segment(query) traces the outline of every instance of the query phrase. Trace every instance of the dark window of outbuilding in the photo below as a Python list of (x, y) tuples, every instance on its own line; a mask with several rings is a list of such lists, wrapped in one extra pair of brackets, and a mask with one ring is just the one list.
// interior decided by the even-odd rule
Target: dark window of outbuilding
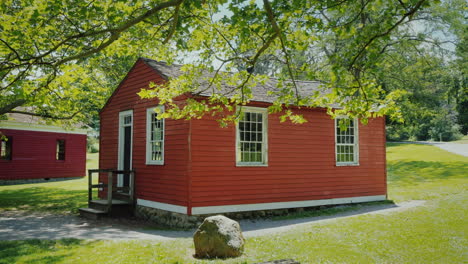
[(0, 159), (5, 160), (11, 160), (12, 156), (12, 137), (6, 137), (4, 136), (0, 141)]
[(61, 139), (58, 139), (56, 145), (56, 159), (59, 160), (65, 160), (65, 140)]

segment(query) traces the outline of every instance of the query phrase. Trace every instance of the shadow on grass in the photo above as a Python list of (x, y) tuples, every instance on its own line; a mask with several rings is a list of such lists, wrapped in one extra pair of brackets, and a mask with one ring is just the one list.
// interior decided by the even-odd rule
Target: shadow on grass
[(91, 244), (92, 242), (67, 238), (69, 239), (51, 240), (40, 240), (36, 239), (32, 240), (12, 241), (0, 241), (0, 263), (17, 263), (21, 258), (25, 258), (27, 263), (54, 263), (63, 262), (65, 258), (71, 256), (65, 252), (74, 247)]
[(389, 162), (388, 170), (388, 180), (396, 184), (408, 184), (424, 182), (443, 179), (456, 178), (462, 178), (466, 177), (466, 173), (468, 170), (468, 163), (455, 161), (453, 162), (444, 162), (422, 161), (410, 161), (402, 160), (404, 161)]
[(87, 190), (72, 190), (58, 189), (39, 187), (33, 187), (31, 188), (25, 188), (10, 190), (6, 190), (0, 191), (0, 210), (27, 210), (43, 212), (46, 211), (56, 213), (77, 213), (79, 207), (86, 207), (87, 201)]
[(387, 140), (386, 145), (387, 149), (389, 147), (395, 147), (399, 146), (408, 145), (409, 143), (393, 142), (388, 142)]

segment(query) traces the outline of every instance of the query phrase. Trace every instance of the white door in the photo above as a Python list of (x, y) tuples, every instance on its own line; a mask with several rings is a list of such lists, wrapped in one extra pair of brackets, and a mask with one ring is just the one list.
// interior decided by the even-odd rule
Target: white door
[[(119, 113), (119, 132), (118, 155), (118, 170), (132, 170), (132, 159), (133, 137), (133, 110), (128, 110)], [(130, 179), (129, 174), (119, 174), (117, 180), (117, 187), (129, 187), (130, 183)]]

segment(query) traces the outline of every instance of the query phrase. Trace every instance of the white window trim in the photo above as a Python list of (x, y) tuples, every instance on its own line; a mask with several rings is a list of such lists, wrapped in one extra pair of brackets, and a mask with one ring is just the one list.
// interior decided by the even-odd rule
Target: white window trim
[(154, 106), (156, 107), (147, 108), (146, 117), (146, 165), (164, 165), (165, 155), (165, 142), (166, 144), (165, 135), (165, 119), (161, 119), (162, 121), (162, 130), (163, 138), (162, 151), (161, 156), (162, 154), (162, 160), (159, 161), (151, 160), (152, 153), (152, 148), (150, 144), (151, 138), (151, 116), (154, 112), (155, 114), (155, 109), (158, 108), (162, 111), (159, 112), (163, 113), (165, 109), (164, 110), (164, 106)]
[(254, 107), (246, 106), (237, 106), (237, 112), (244, 112), (263, 113), (263, 126), (262, 137), (264, 142), (263, 144), (262, 153), (264, 158), (264, 162), (241, 162), (240, 137), (239, 122), (236, 123), (236, 167), (268, 167), (268, 113), (267, 108)]
[(335, 162), (336, 166), (359, 166), (359, 128), (358, 130), (359, 124), (357, 117), (353, 119), (354, 123), (354, 154), (353, 152), (354, 158), (354, 162), (338, 162), (338, 153), (337, 148), (338, 144), (337, 139), (337, 135), (338, 119), (342, 119), (349, 118), (346, 116), (340, 116), (336, 117), (334, 122), (335, 124), (334, 128), (335, 148)]

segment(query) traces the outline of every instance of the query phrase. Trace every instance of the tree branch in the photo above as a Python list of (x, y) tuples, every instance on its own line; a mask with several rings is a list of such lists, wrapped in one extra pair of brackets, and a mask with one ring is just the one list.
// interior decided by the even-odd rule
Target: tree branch
[(421, 8), (422, 4), (427, 0), (420, 0), (413, 8), (406, 13), (394, 24), (384, 32), (373, 36), (362, 46), (357, 55), (353, 58), (351, 62), (348, 66), (348, 70), (352, 69), (353, 66), (356, 62), (358, 58), (362, 55), (369, 45), (373, 42), (378, 38), (388, 35), (390, 33), (402, 23), (406, 18), (411, 16), (415, 14), (418, 9)]
[(14, 53), (15, 53), (17, 59), (20, 60), (21, 60), (21, 59), (17, 51), (13, 48), (5, 41), (2, 39), (0, 39), (1, 42), (5, 44), (4, 45)]
[(69, 120), (76, 116), (76, 115), (82, 111), (83, 110), (80, 110), (76, 112), (71, 115), (67, 116), (59, 116), (53, 115), (46, 113), (31, 113), (33, 112), (20, 111), (12, 110), (7, 113), (14, 113), (27, 115), (40, 117), (43, 118), (58, 120)]
[(0, 107), (0, 115), (11, 112), (14, 108), (21, 106), (25, 103), (26, 103), (26, 100), (24, 99), (18, 99), (14, 101), (13, 101), (8, 104), (4, 106)]
[(169, 32), (168, 34), (162, 43), (162, 44), (166, 44), (172, 37), (177, 27), (179, 15), (180, 8), (180, 4), (183, 2), (181, 2), (176, 6), (173, 17), (173, 21), (169, 30)]
[(269, 20), (272, 25), (273, 29), (276, 33), (280, 40), (282, 50), (285, 55), (286, 63), (291, 80), (295, 89), (296, 99), (296, 103), (298, 103), (300, 99), (299, 96), (298, 88), (292, 70), (290, 62), (289, 54), (288, 53), (284, 42), (284, 38), (275, 18), (272, 8), (268, 0), (263, 0), (265, 9)]

